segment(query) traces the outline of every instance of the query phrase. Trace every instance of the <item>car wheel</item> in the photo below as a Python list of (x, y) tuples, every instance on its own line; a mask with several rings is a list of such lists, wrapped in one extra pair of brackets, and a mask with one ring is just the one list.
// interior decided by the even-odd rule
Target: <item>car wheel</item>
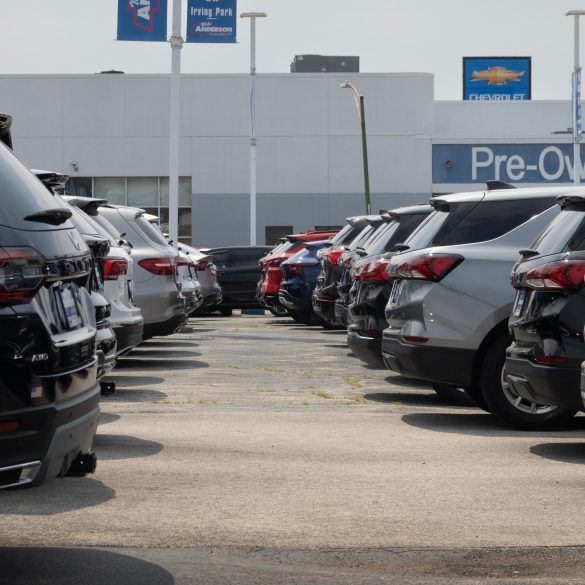
[(231, 308), (221, 308), (220, 310), (220, 314), (223, 316), (228, 317), (226, 316), (231, 316), (233, 312), (233, 309)]
[(497, 339), (486, 352), (482, 365), (480, 379), (480, 384), (483, 397), (491, 412), (504, 423), (521, 430), (546, 430), (563, 426), (575, 415), (576, 411), (566, 409), (555, 406), (537, 404), (516, 394), (506, 381), (505, 372), (505, 350), (511, 344), (511, 339), (507, 334)]
[(276, 317), (284, 317), (289, 316), (289, 312), (285, 307), (281, 306), (272, 306), (267, 309)]
[(310, 325), (314, 324), (309, 316), (306, 315), (297, 311), (291, 310), (289, 310), (289, 314), (296, 323)]
[(433, 384), (432, 387), (440, 399), (450, 404), (470, 406), (470, 399), (464, 389), (446, 385), (444, 384)]

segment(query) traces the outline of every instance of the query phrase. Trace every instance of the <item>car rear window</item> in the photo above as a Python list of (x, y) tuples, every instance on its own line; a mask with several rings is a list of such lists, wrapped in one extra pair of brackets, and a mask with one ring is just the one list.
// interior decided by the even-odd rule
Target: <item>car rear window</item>
[(372, 222), (363, 227), (358, 236), (350, 243), (349, 250), (353, 251), (360, 247), (364, 247), (370, 239), (375, 233), (378, 228), (383, 224), (382, 220)]
[(140, 216), (134, 220), (136, 224), (144, 234), (149, 239), (156, 244), (159, 245), (169, 246), (169, 242), (165, 238), (160, 231), (157, 230), (147, 219), (142, 216)]
[(461, 203), (456, 205), (450, 210), (439, 210), (431, 215), (428, 221), (421, 225), (406, 242), (412, 250), (438, 245), (445, 246), (487, 241), (501, 236), (555, 204), (554, 198), (542, 198), (528, 199), (524, 198), (513, 200), (499, 200)]
[(268, 250), (260, 249), (251, 249), (249, 250), (243, 249), (241, 250), (232, 250), (230, 253), (230, 268), (234, 268), (253, 267), (258, 265), (258, 261), (266, 254)]
[(428, 214), (406, 214), (400, 216), (399, 220), (390, 222), (383, 232), (369, 244), (367, 248), (368, 255), (376, 255), (388, 252), (393, 251), (396, 244), (404, 241), (409, 235), (424, 219), (428, 217)]
[(110, 221), (98, 212), (91, 214), (91, 218), (98, 224), (116, 241), (120, 239), (122, 234)]
[(54, 197), (47, 189), (14, 155), (5, 145), (0, 143), (0, 225), (24, 230), (41, 231), (50, 229), (71, 228), (73, 224), (66, 222), (56, 228), (45, 223), (23, 220), (26, 216), (49, 209), (62, 207), (61, 203), (55, 201)]
[(575, 206), (563, 210), (541, 233), (533, 243), (530, 248), (538, 251), (541, 256), (569, 251), (585, 250), (585, 206)]

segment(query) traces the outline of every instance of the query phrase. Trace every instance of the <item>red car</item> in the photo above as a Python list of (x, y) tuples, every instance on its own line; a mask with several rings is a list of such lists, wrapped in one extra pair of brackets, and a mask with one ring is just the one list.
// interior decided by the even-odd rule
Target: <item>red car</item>
[(262, 275), (257, 287), (257, 298), (262, 305), (266, 307), (275, 315), (285, 315), (290, 313), (279, 303), (278, 294), (282, 280), (282, 273), (280, 267), (282, 263), (300, 250), (306, 247), (303, 243), (308, 242), (324, 240), (334, 236), (336, 232), (308, 230), (306, 233), (296, 234), (287, 236), (284, 241), (279, 244), (268, 254), (260, 260), (260, 264), (262, 271)]

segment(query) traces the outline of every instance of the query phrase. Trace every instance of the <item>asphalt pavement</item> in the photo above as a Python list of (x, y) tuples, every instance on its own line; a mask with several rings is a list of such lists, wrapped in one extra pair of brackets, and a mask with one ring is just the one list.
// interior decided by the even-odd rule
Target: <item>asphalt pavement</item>
[(579, 583), (584, 581), (585, 529), (583, 509), (585, 448), (585, 417), (579, 415), (568, 430), (545, 433), (511, 431), (466, 402), (444, 404), (428, 386), (362, 365), (347, 349), (344, 333), (296, 324), (280, 317), (238, 315), (192, 319), (186, 330), (171, 337), (152, 339), (123, 359), (115, 373), (118, 393), (104, 398), (95, 448), (99, 458), (97, 473), (86, 478), (59, 478), (34, 489), (0, 492), (0, 583), (217, 584), (474, 583)]

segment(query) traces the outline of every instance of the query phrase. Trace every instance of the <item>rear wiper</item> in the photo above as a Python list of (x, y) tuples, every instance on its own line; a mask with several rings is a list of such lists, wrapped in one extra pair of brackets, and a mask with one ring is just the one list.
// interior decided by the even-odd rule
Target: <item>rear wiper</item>
[(358, 247), (355, 252), (356, 254), (360, 256), (364, 256), (367, 254), (366, 250), (362, 247)]
[(394, 250), (399, 251), (404, 251), (409, 249), (411, 247), (403, 243), (398, 243), (394, 245)]
[(56, 226), (61, 224), (71, 218), (72, 212), (66, 209), (59, 208), (57, 209), (49, 209), (27, 215), (24, 219), (27, 221), (44, 223)]
[(519, 251), (519, 254), (523, 257), (530, 257), (539, 255), (539, 251), (532, 249), (523, 249)]

